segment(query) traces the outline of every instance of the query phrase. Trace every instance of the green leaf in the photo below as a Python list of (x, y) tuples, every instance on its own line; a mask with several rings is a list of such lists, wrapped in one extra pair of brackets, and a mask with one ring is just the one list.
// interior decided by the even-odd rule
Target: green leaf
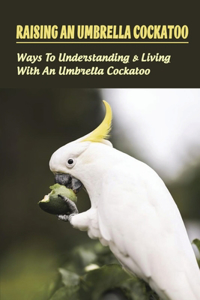
[(65, 256), (65, 261), (62, 266), (62, 268), (66, 269), (69, 271), (74, 272), (80, 275), (84, 274), (85, 272), (85, 270), (84, 270), (86, 266), (92, 263), (95, 263), (97, 256), (95, 252), (91, 246), (79, 246), (74, 248), (70, 255), (69, 254)]
[(49, 300), (53, 295), (61, 286), (62, 285), (61, 278), (60, 274), (56, 273), (57, 274), (53, 275), (51, 281), (47, 284), (44, 285), (40, 288), (36, 292), (32, 299), (33, 300)]
[(93, 262), (101, 266), (109, 264), (119, 264), (117, 260), (114, 256), (112, 252), (110, 251), (109, 247), (106, 247), (102, 246), (99, 242), (94, 246), (94, 250), (96, 254), (97, 258), (95, 262)]
[(98, 269), (89, 272), (84, 276), (84, 280), (88, 287), (88, 291), (91, 296), (91, 300), (98, 300), (101, 295), (107, 291), (116, 288), (120, 287), (122, 283), (123, 282), (129, 278), (128, 274), (125, 273), (119, 265), (107, 265), (109, 266), (104, 266)]
[(194, 246), (195, 244), (198, 249), (200, 253), (200, 240), (199, 239), (194, 239), (196, 240), (193, 240), (192, 244), (193, 242)]
[(159, 299), (158, 297), (150, 288), (145, 282), (141, 280), (136, 277), (132, 277), (121, 284), (120, 286), (127, 298), (127, 299), (138, 300), (149, 300), (149, 299), (153, 300), (157, 300)]
[[(200, 240), (199, 239), (195, 239), (195, 241), (194, 239), (192, 243), (197, 247), (197, 248), (199, 252), (200, 255)], [(200, 259), (197, 258), (197, 262), (199, 266), (200, 269)]]
[(79, 274), (78, 276), (77, 274), (62, 268), (59, 268), (59, 271), (62, 277), (62, 282), (66, 287), (75, 286), (79, 284), (80, 280)]
[[(122, 300), (124, 294), (124, 299), (131, 300), (158, 300), (158, 297), (145, 282), (125, 272), (119, 264), (113, 264), (113, 255), (111, 255), (108, 248), (102, 247), (98, 242), (97, 246), (92, 245), (74, 248), (70, 256), (67, 254), (65, 264), (59, 269), (60, 281), (60, 285), (55, 289), (53, 295), (51, 292), (51, 298), (46, 297), (36, 299), (39, 300), (96, 300), (104, 299), (104, 297), (119, 297), (121, 294)], [(101, 266), (97, 269), (88, 271), (85, 274), (85, 267), (92, 263)], [(106, 263), (106, 265), (101, 265)]]
[(72, 287), (62, 287), (56, 291), (52, 297), (51, 296), (50, 300), (77, 300), (81, 299), (79, 297), (79, 288), (78, 286), (74, 286)]
[(73, 252), (73, 257), (78, 263), (82, 268), (83, 269), (88, 265), (95, 261), (96, 257), (96, 255), (92, 249), (88, 249), (84, 247), (79, 247), (81, 248), (76, 248)]

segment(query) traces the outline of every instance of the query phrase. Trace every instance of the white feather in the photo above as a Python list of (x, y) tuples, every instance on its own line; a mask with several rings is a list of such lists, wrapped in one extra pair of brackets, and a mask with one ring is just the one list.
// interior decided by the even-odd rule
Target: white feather
[(78, 157), (76, 165), (70, 172), (76, 177), (82, 181), (89, 194), (91, 202), (91, 209), (84, 213), (71, 217), (71, 225), (82, 230), (88, 230), (88, 233), (91, 238), (99, 238), (103, 245), (109, 245), (111, 250), (126, 269), (146, 281), (158, 294), (164, 300), (200, 300), (200, 274), (194, 253), (189, 240), (179, 211), (175, 203), (163, 182), (157, 174), (149, 167), (143, 163), (115, 149), (99, 143), (91, 143), (87, 149)]

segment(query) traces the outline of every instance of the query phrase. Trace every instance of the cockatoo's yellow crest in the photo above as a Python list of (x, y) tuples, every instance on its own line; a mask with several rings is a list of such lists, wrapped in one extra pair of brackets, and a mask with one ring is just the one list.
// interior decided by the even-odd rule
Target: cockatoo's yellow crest
[(106, 110), (106, 114), (103, 121), (102, 122), (97, 128), (93, 131), (84, 139), (82, 141), (98, 142), (102, 142), (103, 139), (108, 139), (109, 137), (109, 133), (111, 129), (112, 117), (112, 110), (109, 104), (104, 100), (103, 101), (103, 102), (105, 106)]

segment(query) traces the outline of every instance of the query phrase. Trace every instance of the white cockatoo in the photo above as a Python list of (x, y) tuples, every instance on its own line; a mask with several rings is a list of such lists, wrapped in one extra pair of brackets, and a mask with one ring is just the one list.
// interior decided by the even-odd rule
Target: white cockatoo
[(107, 139), (111, 128), (112, 112), (110, 105), (105, 101), (106, 113), (105, 118), (99, 126), (89, 134), (65, 145), (57, 150), (50, 159), (50, 169), (55, 174), (56, 182), (72, 188), (77, 191), (82, 183), (87, 191), (91, 202), (91, 208), (85, 212), (79, 214), (74, 203), (65, 198), (71, 208), (72, 212), (71, 216), (63, 215), (59, 216), (60, 219), (69, 221), (73, 227), (87, 231), (90, 238), (99, 239), (102, 244), (108, 246), (125, 269), (148, 283), (157, 293), (162, 300), (200, 300), (200, 271), (181, 216), (175, 203), (164, 183), (154, 170), (145, 164), (122, 152), (115, 149)]

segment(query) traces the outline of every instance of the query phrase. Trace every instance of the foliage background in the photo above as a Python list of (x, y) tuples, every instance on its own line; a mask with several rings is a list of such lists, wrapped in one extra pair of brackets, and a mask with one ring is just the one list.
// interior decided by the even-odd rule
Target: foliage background
[[(38, 207), (37, 202), (43, 198), (44, 194), (48, 193), (48, 187), (53, 184), (54, 179), (49, 169), (48, 164), (51, 154), (59, 147), (93, 130), (101, 121), (104, 115), (101, 91), (96, 89), (0, 89), (1, 115), (0, 119), (1, 123), (1, 182), (1, 252), (0, 260), (1, 264), (1, 300), (24, 300), (29, 299), (45, 285), (49, 282), (57, 269), (63, 265), (74, 247), (88, 244), (90, 251), (96, 246), (90, 241), (86, 233), (73, 229), (70, 225), (63, 222), (58, 222), (54, 216), (46, 214)], [(193, 165), (185, 166), (184, 172), (174, 180), (167, 182), (168, 187), (177, 203), (184, 219), (196, 221), (200, 220), (200, 158)], [(125, 134), (120, 140), (118, 134), (114, 131), (111, 140), (115, 146), (115, 142), (119, 150), (125, 150), (139, 159), (141, 155), (136, 149), (128, 147)], [(86, 210), (91, 206), (86, 194), (82, 190), (78, 196), (78, 208), (80, 212)]]

